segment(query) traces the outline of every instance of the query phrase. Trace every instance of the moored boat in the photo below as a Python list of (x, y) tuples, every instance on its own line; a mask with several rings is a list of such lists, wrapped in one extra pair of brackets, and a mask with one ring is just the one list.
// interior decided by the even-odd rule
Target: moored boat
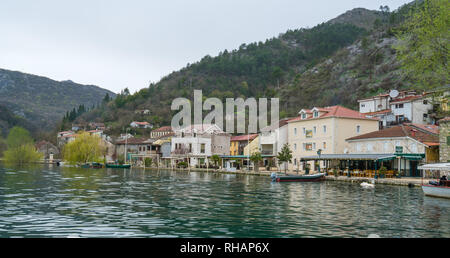
[(325, 173), (314, 174), (308, 175), (291, 175), (281, 176), (274, 173), (271, 174), (272, 181), (281, 182), (317, 182), (325, 180)]
[[(436, 163), (432, 164), (428, 164), (420, 166), (417, 168), (423, 170), (422, 185), (422, 189), (425, 195), (428, 196), (446, 198), (450, 198), (450, 180), (448, 180), (448, 176), (450, 172), (450, 163)], [(440, 180), (434, 181), (428, 181), (428, 184), (424, 183), (423, 180), (427, 173), (425, 172), (434, 172)]]
[(132, 166), (129, 164), (106, 164), (106, 168), (129, 168)]

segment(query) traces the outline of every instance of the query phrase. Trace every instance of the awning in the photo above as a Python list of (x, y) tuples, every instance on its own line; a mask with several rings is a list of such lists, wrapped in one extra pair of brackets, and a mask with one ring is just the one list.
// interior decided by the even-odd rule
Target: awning
[(425, 154), (419, 154), (403, 153), (397, 153), (399, 154), (394, 154), (397, 156), (408, 160), (419, 161), (425, 158)]
[(433, 170), (446, 171), (450, 171), (450, 163), (434, 163), (432, 164), (426, 164), (418, 167), (418, 169), (423, 170)]
[(392, 154), (323, 154), (319, 156), (317, 156), (319, 155), (302, 157), (301, 159), (302, 161), (315, 160), (361, 160), (384, 161), (391, 160), (396, 158), (396, 156)]

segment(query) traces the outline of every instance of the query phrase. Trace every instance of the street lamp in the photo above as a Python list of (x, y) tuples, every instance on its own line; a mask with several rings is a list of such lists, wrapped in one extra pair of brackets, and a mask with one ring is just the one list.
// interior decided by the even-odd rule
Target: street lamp
[(128, 133), (127, 133), (129, 129), (129, 128), (126, 129), (125, 138), (126, 138), (125, 145), (124, 161), (125, 165), (127, 162), (127, 145)]

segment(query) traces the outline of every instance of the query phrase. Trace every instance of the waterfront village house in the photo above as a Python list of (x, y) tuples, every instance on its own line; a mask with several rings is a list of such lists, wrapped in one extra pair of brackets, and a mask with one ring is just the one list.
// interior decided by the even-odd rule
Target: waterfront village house
[(72, 124), (71, 130), (75, 132), (81, 130), (85, 130), (86, 126), (86, 124)]
[(229, 155), (230, 147), (230, 134), (224, 132), (220, 127), (215, 124), (195, 124), (175, 131), (175, 136), (172, 137), (172, 149), (171, 154), (172, 158), (178, 162), (182, 160), (188, 162), (189, 165), (193, 167), (205, 164), (212, 155)]
[(105, 130), (106, 128), (104, 123), (91, 122), (90, 124), (89, 122), (89, 125), (90, 129), (95, 130)]
[(145, 115), (149, 115), (151, 113), (150, 110), (146, 109), (144, 110), (136, 110), (135, 113), (138, 114)]
[(154, 139), (158, 138), (171, 134), (173, 134), (173, 131), (171, 126), (164, 126), (157, 129), (153, 130), (152, 130), (150, 134), (150, 138), (154, 138)]
[[(390, 154), (383, 157), (383, 166), (392, 171), (399, 171), (402, 176), (415, 177), (420, 176), (420, 172), (417, 168), (420, 162), (432, 163), (439, 162), (439, 141), (436, 126), (428, 128), (422, 125), (408, 124), (404, 124), (364, 134), (346, 139), (350, 146), (350, 154)], [(353, 166), (365, 166), (364, 161), (360, 164), (353, 164)], [(378, 169), (381, 165), (381, 164), (378, 165)]]
[(62, 131), (57, 133), (57, 145), (60, 147), (66, 144), (75, 139), (76, 135), (74, 131)]
[[(269, 160), (276, 162), (275, 158), (281, 150), (284, 145), (288, 142), (288, 122), (289, 118), (287, 118), (279, 121), (278, 125), (273, 125), (262, 128), (259, 134), (259, 148), (263, 156), (263, 160), (264, 166), (268, 166)], [(273, 165), (277, 165), (275, 162)]]
[(427, 124), (435, 122), (429, 113), (432, 113), (433, 109), (431, 94), (427, 93), (418, 94), (414, 91), (401, 91), (392, 97), (386, 93), (377, 95), (367, 99), (358, 100), (360, 113), (364, 113), (368, 117), (378, 118), (380, 122), (379, 127), (381, 129), (385, 127), (398, 125), (406, 122), (418, 124)]
[(159, 164), (160, 158), (160, 146), (154, 143), (154, 139), (140, 138), (130, 138), (123, 140), (119, 141), (115, 143), (116, 148), (115, 155), (117, 159), (125, 159), (125, 149), (126, 151), (126, 161), (131, 163), (135, 165), (144, 165), (144, 160), (149, 157), (155, 164)]
[(292, 152), (292, 161), (289, 165), (289, 170), (294, 171), (305, 171), (306, 165), (309, 164), (310, 169), (318, 171), (319, 166), (323, 169), (326, 165), (324, 161), (314, 162), (310, 161), (306, 162), (300, 162), (301, 157), (315, 155), (319, 149), (325, 154), (338, 154), (348, 152), (349, 145), (345, 139), (362, 134), (378, 130), (378, 120), (373, 118), (368, 118), (359, 112), (340, 106), (332, 106), (323, 108), (315, 107), (311, 110), (307, 109), (302, 109), (299, 113), (299, 117), (288, 120), (288, 143)]
[(254, 141), (258, 136), (258, 134), (249, 134), (251, 135), (246, 135), (232, 136), (230, 140), (230, 155), (232, 156), (245, 155), (244, 152), (245, 147), (250, 143)]
[(59, 149), (56, 146), (49, 142), (45, 141), (41, 141), (35, 145), (37, 151), (43, 154), (43, 158), (46, 160), (52, 160), (57, 157), (60, 153)]
[(439, 132), (440, 152), (440, 162), (450, 162), (450, 117), (446, 117), (446, 118), (439, 120)]
[(160, 150), (161, 164), (166, 167), (171, 167), (171, 140), (174, 133), (172, 133), (159, 137), (158, 140), (157, 138), (153, 144), (158, 145), (160, 146)]
[(138, 122), (134, 121), (130, 123), (130, 126), (134, 128), (143, 128), (141, 129), (153, 128), (153, 127), (150, 123), (146, 122)]

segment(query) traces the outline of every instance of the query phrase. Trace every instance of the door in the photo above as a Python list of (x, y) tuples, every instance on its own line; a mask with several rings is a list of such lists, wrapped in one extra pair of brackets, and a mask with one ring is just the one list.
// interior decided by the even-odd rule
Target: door
[(418, 161), (410, 161), (410, 175), (413, 177), (420, 177), (420, 174), (418, 168), (417, 170), (418, 165)]

